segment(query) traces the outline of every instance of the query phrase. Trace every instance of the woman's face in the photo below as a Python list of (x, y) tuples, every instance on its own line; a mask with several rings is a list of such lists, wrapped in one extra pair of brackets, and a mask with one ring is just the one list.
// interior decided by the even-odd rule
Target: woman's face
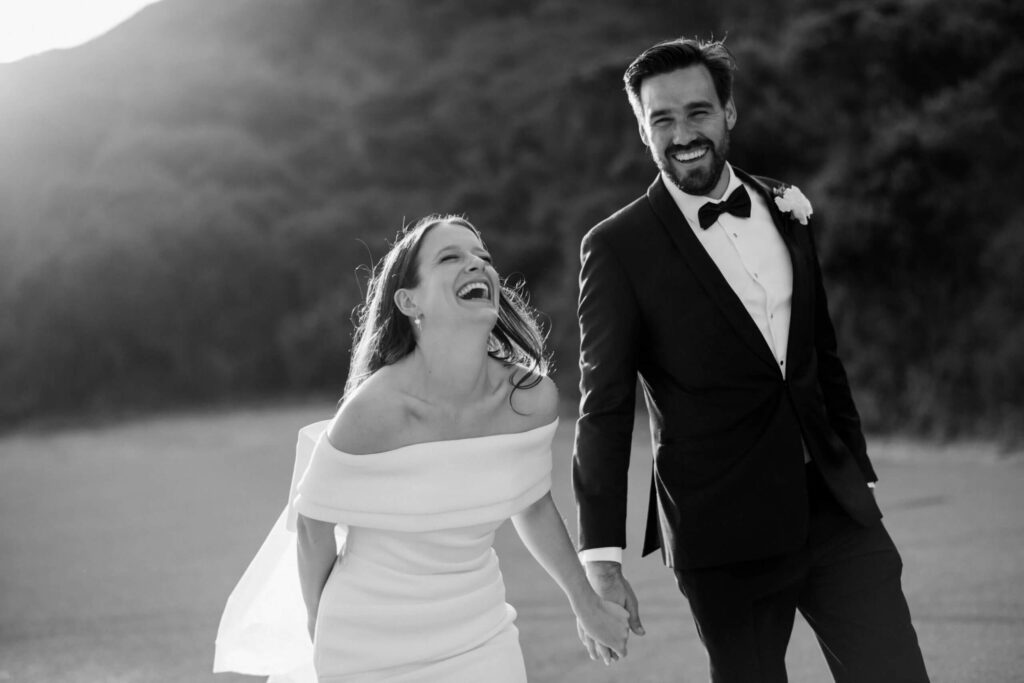
[(452, 223), (441, 223), (429, 229), (422, 239), (418, 256), (419, 284), (407, 292), (422, 314), (423, 327), (447, 323), (456, 326), (476, 322), (487, 323), (489, 329), (493, 326), (498, 314), (500, 287), (497, 273), (491, 264), (491, 257), (473, 230), (461, 225)]

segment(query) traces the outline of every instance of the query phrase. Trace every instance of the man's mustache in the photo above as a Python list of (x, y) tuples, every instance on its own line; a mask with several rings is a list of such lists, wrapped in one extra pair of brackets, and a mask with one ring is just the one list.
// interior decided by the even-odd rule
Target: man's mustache
[(684, 153), (706, 147), (715, 152), (715, 146), (708, 138), (699, 138), (685, 145), (673, 144), (669, 146), (665, 149), (665, 154), (670, 155), (680, 153)]

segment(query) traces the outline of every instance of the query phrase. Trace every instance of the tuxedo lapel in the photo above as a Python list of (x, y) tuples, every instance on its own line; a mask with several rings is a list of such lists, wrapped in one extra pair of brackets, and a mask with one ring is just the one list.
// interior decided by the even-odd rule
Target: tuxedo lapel
[(776, 362), (760, 331), (742, 303), (690, 228), (675, 202), (665, 187), (659, 175), (647, 191), (647, 198), (655, 214), (688, 265), (708, 295), (716, 304), (739, 336), (761, 360), (777, 370)]
[(812, 248), (803, 231), (798, 229), (791, 216), (783, 214), (775, 203), (772, 191), (765, 183), (739, 169), (733, 168), (740, 180), (754, 188), (765, 200), (773, 221), (789, 252), (792, 270), (792, 290), (790, 324), (786, 358), (787, 366), (793, 368), (793, 353), (810, 340), (811, 308), (811, 274), (808, 257)]

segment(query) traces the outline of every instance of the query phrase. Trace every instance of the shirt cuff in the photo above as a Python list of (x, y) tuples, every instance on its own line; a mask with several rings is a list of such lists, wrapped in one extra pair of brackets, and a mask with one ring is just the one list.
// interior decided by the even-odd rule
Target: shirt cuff
[(872, 489), (874, 489), (876, 486), (876, 482), (867, 482), (867, 486)]
[(582, 563), (597, 561), (610, 561), (622, 564), (623, 549), (619, 547), (604, 547), (600, 548), (592, 548), (583, 550), (579, 552), (579, 558)]

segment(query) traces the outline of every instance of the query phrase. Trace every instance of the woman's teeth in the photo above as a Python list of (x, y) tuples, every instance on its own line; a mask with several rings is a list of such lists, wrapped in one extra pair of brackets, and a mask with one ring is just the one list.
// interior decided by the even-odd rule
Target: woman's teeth
[(469, 300), (470, 299), (490, 299), (490, 288), (486, 283), (480, 282), (473, 282), (465, 285), (457, 291), (457, 296), (461, 299)]

